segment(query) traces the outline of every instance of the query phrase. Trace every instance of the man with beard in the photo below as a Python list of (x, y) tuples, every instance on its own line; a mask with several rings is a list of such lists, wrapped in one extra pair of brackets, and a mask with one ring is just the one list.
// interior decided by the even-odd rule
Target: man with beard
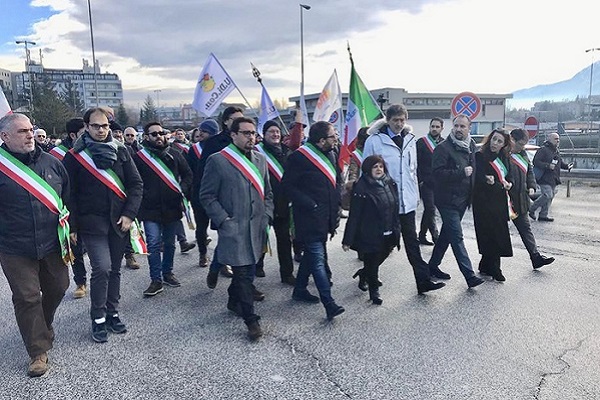
[[(148, 259), (151, 281), (150, 286), (142, 293), (147, 297), (154, 296), (163, 291), (163, 283), (172, 287), (179, 287), (180, 283), (173, 273), (176, 229), (182, 217), (182, 210), (188, 207), (186, 197), (188, 197), (192, 181), (192, 173), (185, 159), (180, 152), (171, 149), (166, 139), (166, 134), (159, 122), (150, 122), (144, 127), (143, 148), (133, 157), (144, 183), (144, 192), (138, 218), (143, 221), (145, 230), (148, 252)], [(164, 250), (161, 258), (161, 244)]]
[[(433, 190), (434, 185), (431, 168), (432, 162), (432, 155), (435, 147), (444, 140), (441, 134), (443, 127), (443, 119), (436, 117), (430, 120), (428, 135), (417, 140), (417, 175), (418, 179), (420, 196), (423, 203), (423, 213), (421, 219), (419, 235), (418, 235), (420, 244), (433, 246), (439, 234), (436, 224), (434, 197)], [(433, 242), (427, 241), (427, 232), (431, 233)]]
[(263, 252), (267, 239), (266, 235), (267, 227), (273, 218), (273, 201), (265, 157), (253, 149), (257, 133), (254, 122), (251, 118), (242, 117), (234, 120), (230, 126), (232, 143), (208, 159), (199, 194), (200, 201), (213, 224), (218, 229), (219, 239), (214, 255), (222, 262), (231, 265), (233, 270), (233, 278), (228, 290), (229, 296), (227, 308), (242, 316), (247, 327), (250, 340), (256, 340), (263, 334), (259, 322), (260, 317), (254, 313), (254, 290), (252, 282), (255, 272), (255, 267)]

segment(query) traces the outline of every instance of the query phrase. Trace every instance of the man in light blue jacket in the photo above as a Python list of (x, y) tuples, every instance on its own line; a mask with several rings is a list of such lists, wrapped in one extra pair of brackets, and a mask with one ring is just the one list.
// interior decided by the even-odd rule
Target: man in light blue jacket
[(374, 125), (370, 131), (370, 135), (365, 144), (363, 154), (365, 158), (371, 155), (380, 155), (385, 159), (390, 177), (397, 183), (399, 194), (399, 202), (400, 228), (407, 256), (412, 266), (416, 281), (418, 293), (421, 294), (425, 292), (442, 288), (445, 284), (441, 282), (432, 282), (427, 263), (422, 259), (416, 229), (415, 215), (419, 197), (418, 185), (416, 172), (417, 168), (416, 140), (409, 127), (405, 125), (408, 118), (408, 112), (403, 104), (393, 104), (385, 112), (386, 119), (383, 124)]

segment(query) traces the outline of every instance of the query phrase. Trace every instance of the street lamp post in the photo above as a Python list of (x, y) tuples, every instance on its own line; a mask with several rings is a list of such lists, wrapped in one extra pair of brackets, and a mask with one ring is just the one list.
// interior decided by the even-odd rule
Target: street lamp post
[(584, 50), (586, 53), (591, 52), (592, 54), (592, 59), (590, 69), (589, 95), (588, 100), (588, 122), (589, 126), (588, 128), (588, 132), (591, 136), (592, 124), (592, 94), (593, 78), (594, 56), (594, 52), (600, 50), (600, 48), (592, 48)]
[(96, 62), (94, 42), (93, 26), (92, 21), (92, 17), (91, 0), (87, 0), (88, 6), (89, 21), (90, 27), (91, 42), (93, 71), (94, 80), (95, 92), (96, 107), (99, 107), (99, 101), (98, 86), (97, 77)]
[(31, 60), (30, 57), (30, 53), (28, 49), (28, 45), (30, 44), (32, 45), (36, 45), (36, 43), (31, 41), (23, 40), (18, 40), (20, 41), (16, 41), (16, 44), (24, 44), (25, 46), (26, 60), (26, 69), (28, 77), (29, 85), (29, 106), (30, 112), (33, 111), (33, 100), (32, 81), (30, 67)]
[(302, 112), (307, 116), (307, 110), (305, 110), (304, 95), (304, 55), (303, 32), (303, 10), (310, 10), (312, 6), (304, 4), (299, 4), (300, 8), (300, 28), (301, 50), (301, 91), (300, 95), (301, 99), (301, 103)]

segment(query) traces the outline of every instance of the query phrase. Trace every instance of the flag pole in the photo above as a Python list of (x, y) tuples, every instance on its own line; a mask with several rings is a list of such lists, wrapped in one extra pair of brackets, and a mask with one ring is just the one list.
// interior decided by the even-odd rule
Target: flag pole
[[(252, 69), (252, 73), (253, 75), (257, 80), (260, 85), (261, 85), (262, 89), (265, 89), (264, 85), (262, 82), (261, 74), (259, 70), (255, 67), (253, 63), (251, 62)], [(284, 131), (286, 135), (289, 135), (289, 132), (284, 122), (281, 117), (281, 115), (278, 115), (278, 118), (281, 124), (281, 127)]]
[[(231, 80), (237, 90), (240, 94), (244, 100), (249, 109), (252, 109), (255, 116), (258, 118), (258, 116), (253, 108), (245, 96), (239, 88), (238, 85), (237, 86), (231, 77), (230, 78)], [(217, 63), (218, 63), (221, 68), (221, 69), (225, 70), (221, 63), (220, 62), (215, 56), (214, 58)]]

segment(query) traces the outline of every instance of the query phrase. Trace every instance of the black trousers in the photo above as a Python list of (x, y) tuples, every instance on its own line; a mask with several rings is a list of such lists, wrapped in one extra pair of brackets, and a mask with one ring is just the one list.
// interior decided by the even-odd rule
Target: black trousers
[(251, 324), (251, 323), (259, 320), (260, 318), (254, 311), (254, 300), (253, 295), (254, 287), (252, 282), (255, 272), (255, 265), (248, 265), (244, 266), (232, 266), (233, 276), (232, 280), (228, 289), (229, 301), (234, 304), (239, 302), (242, 312), (242, 316), (246, 324)]
[(278, 259), (280, 270), (280, 275), (282, 279), (291, 276), (293, 272), (292, 243), (290, 233), (290, 222), (289, 217), (286, 218), (276, 217), (273, 222), (273, 228), (275, 232), (277, 249)]
[(71, 244), (71, 248), (74, 258), (72, 267), (73, 273), (73, 279), (76, 285), (86, 285), (87, 278), (86, 275), (86, 271), (84, 261), (84, 246), (82, 241), (78, 241), (75, 245)]
[(192, 204), (196, 228), (195, 232), (195, 236), (199, 252), (202, 255), (206, 255), (207, 251), (206, 241), (207, 239), (207, 231), (209, 224), (209, 218), (206, 213), (203, 207), (199, 204)]
[(400, 214), (400, 222), (401, 234), (405, 250), (409, 261), (413, 269), (413, 271), (417, 284), (430, 280), (430, 274), (428, 264), (423, 260), (416, 231), (415, 218), (416, 212), (414, 211), (405, 214)]
[(517, 218), (513, 220), (513, 222), (518, 231), (524, 245), (529, 254), (532, 260), (537, 254), (539, 254), (534, 236), (532, 232), (528, 214), (524, 213), (525, 214), (519, 214)]
[(369, 288), (373, 289), (379, 287), (379, 268), (383, 262), (387, 259), (395, 244), (391, 241), (392, 237), (391, 235), (384, 238), (384, 245), (382, 249), (377, 252), (361, 253), (363, 258), (364, 272)]
[(428, 230), (431, 234), (433, 239), (437, 239), (439, 232), (436, 225), (436, 208), (434, 202), (434, 193), (432, 188), (424, 184), (422, 184), (419, 189), (424, 209), (422, 214), (420, 226), (419, 237), (425, 237)]

